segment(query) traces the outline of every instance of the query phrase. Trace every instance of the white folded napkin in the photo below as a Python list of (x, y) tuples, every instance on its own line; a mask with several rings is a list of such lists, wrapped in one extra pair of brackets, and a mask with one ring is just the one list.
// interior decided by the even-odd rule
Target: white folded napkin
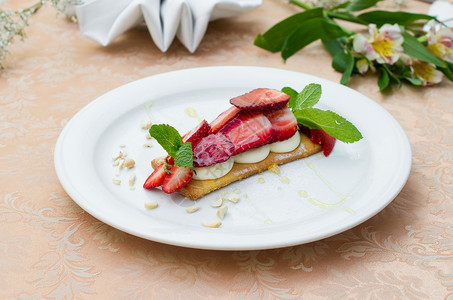
[(96, 41), (105, 46), (126, 31), (145, 22), (153, 41), (161, 51), (165, 52), (170, 46), (176, 36), (187, 49), (193, 53), (201, 42), (207, 28), (208, 22), (216, 19), (233, 16), (253, 10), (262, 4), (262, 0), (90, 0), (76, 7), (76, 14), (82, 34)]
[(438, 20), (445, 23), (448, 27), (453, 27), (453, 4), (447, 1), (442, 0), (438, 0), (433, 2), (429, 9), (428, 13), (429, 15), (437, 17)]

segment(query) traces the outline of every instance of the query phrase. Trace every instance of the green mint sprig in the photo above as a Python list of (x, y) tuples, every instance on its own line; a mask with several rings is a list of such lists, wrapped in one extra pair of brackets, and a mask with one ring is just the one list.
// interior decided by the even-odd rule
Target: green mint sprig
[(188, 168), (193, 169), (193, 157), (192, 146), (190, 142), (184, 143), (181, 136), (177, 130), (171, 126), (167, 124), (157, 124), (152, 126), (149, 130), (150, 135), (159, 143), (170, 156), (174, 158), (174, 162), (176, 166)]
[(352, 143), (362, 139), (362, 135), (358, 129), (350, 122), (343, 117), (334, 112), (328, 110), (324, 111), (313, 107), (320, 99), (322, 91), (320, 84), (308, 84), (300, 93), (289, 87), (284, 87), (281, 91), (291, 96), (288, 106), (292, 111), (297, 120), (298, 123), (307, 127), (310, 129), (323, 129), (331, 136), (345, 143)]

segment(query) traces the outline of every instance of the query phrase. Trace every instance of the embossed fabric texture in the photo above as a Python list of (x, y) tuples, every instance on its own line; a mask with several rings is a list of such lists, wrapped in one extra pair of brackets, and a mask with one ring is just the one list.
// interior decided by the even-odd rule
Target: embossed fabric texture
[[(33, 16), (24, 42), (16, 41), (11, 45), (7, 68), (0, 73), (0, 299), (318, 299), (453, 299), (453, 85), (447, 82), (428, 88), (406, 87), (387, 93), (380, 93), (377, 84), (377, 75), (353, 76), (349, 86), (380, 104), (398, 120), (408, 135), (413, 153), (412, 169), (407, 183), (393, 202), (376, 216), (350, 230), (329, 238), (299, 246), (264, 251), (207, 251), (166, 245), (132, 236), (100, 222), (75, 204), (62, 188), (54, 171), (53, 152), (56, 141), (65, 124), (83, 107), (101, 95), (119, 86), (147, 76), (180, 69), (218, 65), (244, 65), (272, 67), (307, 73), (338, 82), (342, 76), (331, 68), (331, 58), (319, 42), (311, 45), (284, 63), (279, 56), (253, 46), (254, 37), (282, 19), (300, 10), (283, 1), (266, 0), (261, 7), (245, 15), (211, 22), (196, 52), (192, 54), (176, 39), (164, 54), (156, 45), (145, 30), (129, 30), (105, 47), (81, 35), (78, 25), (58, 17), (50, 5)], [(423, 13), (428, 12), (429, 4), (408, 0), (404, 11)], [(34, 5), (34, 0), (16, 0), (4, 4), (16, 9)], [(392, 7), (392, 2), (383, 2), (381, 7)]]

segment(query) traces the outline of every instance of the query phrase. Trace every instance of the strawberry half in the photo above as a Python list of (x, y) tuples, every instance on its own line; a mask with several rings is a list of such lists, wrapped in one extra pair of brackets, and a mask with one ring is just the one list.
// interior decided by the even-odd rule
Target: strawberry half
[(210, 124), (211, 130), (210, 128), (210, 133), (216, 133), (221, 129), (237, 115), (240, 111), (240, 109), (234, 106), (232, 106), (232, 107), (222, 113), (213, 121)]
[(182, 137), (183, 142), (191, 142), (192, 144), (192, 148), (193, 150), (196, 146), (201, 140), (203, 138), (209, 134), (211, 128), (207, 121), (203, 120), (202, 122), (193, 129), (191, 130)]
[(144, 189), (150, 189), (162, 185), (167, 174), (165, 168), (167, 164), (163, 163), (157, 167), (147, 179), (143, 185)]
[(297, 120), (292, 112), (287, 106), (283, 108), (278, 110), (269, 111), (264, 113), (269, 120), (272, 125), (274, 132), (271, 142), (282, 141), (288, 139), (294, 135), (297, 130)]
[(238, 154), (252, 148), (268, 143), (272, 137), (274, 131), (272, 125), (263, 113), (256, 111), (242, 111), (238, 116), (222, 128), (219, 132), (223, 134), (234, 144), (235, 148), (233, 154), (234, 155)]
[(194, 166), (199, 167), (204, 167), (223, 162), (229, 159), (233, 154), (235, 147), (231, 141), (221, 133), (209, 135), (201, 140), (196, 147), (193, 152), (193, 160)]
[(323, 153), (326, 157), (329, 156), (333, 149), (335, 144), (336, 140), (335, 138), (331, 136), (322, 129), (310, 129), (310, 139), (313, 143), (317, 144), (321, 144), (322, 146)]
[(183, 187), (189, 183), (193, 176), (193, 173), (191, 169), (182, 167), (174, 166), (172, 166), (169, 171), (170, 171), (170, 174), (167, 174), (164, 179), (162, 185), (162, 190), (166, 193), (172, 193), (178, 190)]
[(236, 97), (230, 100), (230, 103), (238, 108), (243, 109), (257, 109), (262, 111), (265, 110), (274, 110), (282, 108), (289, 102), (290, 96), (277, 90), (264, 88), (259, 88), (252, 91), (243, 95)]

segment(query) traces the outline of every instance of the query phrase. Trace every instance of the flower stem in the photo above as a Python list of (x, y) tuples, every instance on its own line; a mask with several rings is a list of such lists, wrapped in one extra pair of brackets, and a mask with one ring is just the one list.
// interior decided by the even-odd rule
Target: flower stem
[(313, 7), (309, 5), (298, 0), (289, 0), (289, 3), (296, 5), (306, 10), (310, 10), (314, 8)]

